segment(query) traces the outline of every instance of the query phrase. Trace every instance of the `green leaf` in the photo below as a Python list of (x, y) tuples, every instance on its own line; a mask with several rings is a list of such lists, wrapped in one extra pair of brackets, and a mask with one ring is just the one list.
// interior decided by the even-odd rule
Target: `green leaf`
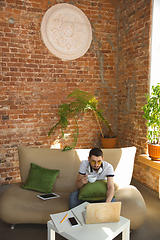
[(143, 118), (147, 119), (146, 124), (149, 128), (148, 134), (147, 137), (150, 142), (156, 144), (160, 144), (160, 84), (159, 82), (156, 86), (152, 86), (152, 91), (150, 95), (148, 94), (146, 94), (146, 98), (147, 102), (142, 108), (142, 109), (144, 112)]
[(72, 135), (73, 143), (69, 146), (65, 146), (63, 150), (69, 150), (75, 147), (77, 143), (79, 132), (79, 130), (77, 118), (78, 118), (80, 113), (84, 114), (86, 111), (90, 110), (92, 111), (98, 116), (99, 120), (104, 122), (109, 130), (110, 131), (112, 132), (111, 128), (107, 120), (103, 117), (102, 112), (102, 110), (98, 109), (99, 102), (98, 101), (94, 96), (94, 95), (88, 93), (80, 90), (79, 89), (75, 89), (71, 94), (69, 94), (67, 98), (71, 99), (71, 98), (75, 99), (71, 101), (71, 100), (67, 103), (61, 104), (59, 107), (58, 116), (59, 114), (60, 119), (51, 129), (48, 135), (49, 136), (60, 125), (63, 139), (65, 135), (64, 130), (68, 127), (69, 121), (72, 117), (75, 121), (76, 128), (73, 134)]

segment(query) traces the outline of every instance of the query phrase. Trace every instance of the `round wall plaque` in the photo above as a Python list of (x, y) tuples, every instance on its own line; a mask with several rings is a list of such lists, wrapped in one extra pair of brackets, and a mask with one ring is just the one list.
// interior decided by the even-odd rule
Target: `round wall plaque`
[(41, 32), (43, 40), (45, 44), (52, 54), (64, 60), (71, 60), (76, 59), (84, 55), (90, 47), (92, 39), (92, 31), (90, 23), (88, 19), (84, 13), (78, 8), (72, 5), (64, 3), (60, 3), (53, 6), (49, 9), (47, 11), (44, 15), (41, 25)]

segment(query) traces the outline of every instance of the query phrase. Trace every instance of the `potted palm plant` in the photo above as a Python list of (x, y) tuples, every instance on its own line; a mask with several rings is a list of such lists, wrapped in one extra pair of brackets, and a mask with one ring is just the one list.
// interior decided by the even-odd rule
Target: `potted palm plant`
[(147, 103), (142, 108), (144, 112), (144, 113), (143, 117), (147, 120), (146, 123), (146, 124), (148, 127), (148, 132), (147, 136), (148, 140), (148, 149), (149, 157), (153, 160), (160, 160), (160, 84), (159, 82), (156, 86), (152, 86), (152, 89), (151, 94), (146, 94)]
[[(95, 117), (97, 121), (101, 134), (102, 139), (106, 137), (115, 138), (116, 141), (116, 139), (112, 130), (108, 122), (104, 117), (102, 114), (102, 110), (98, 108), (99, 103), (98, 101), (93, 95), (75, 88), (75, 90), (67, 97), (70, 98), (74, 98), (74, 100), (70, 101), (67, 103), (61, 104), (59, 107), (58, 116), (59, 114), (60, 119), (51, 129), (48, 135), (48, 136), (60, 125), (63, 138), (65, 138), (64, 130), (68, 127), (69, 123), (69, 119), (73, 118), (75, 121), (76, 128), (74, 129), (73, 136), (73, 143), (69, 146), (65, 146), (63, 150), (69, 150), (75, 147), (78, 139), (79, 129), (78, 124), (78, 120), (79, 114), (84, 113), (89, 110), (93, 111)], [(100, 120), (104, 122), (108, 129), (108, 135), (106, 136), (103, 134), (102, 129), (100, 124)], [(115, 147), (116, 143), (115, 143), (113, 147)], [(109, 146), (110, 149), (113, 146)]]

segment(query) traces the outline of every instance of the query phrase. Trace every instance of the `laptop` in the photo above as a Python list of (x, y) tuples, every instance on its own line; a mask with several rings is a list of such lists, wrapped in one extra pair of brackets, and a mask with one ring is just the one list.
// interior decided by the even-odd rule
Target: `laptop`
[(86, 209), (86, 211), (84, 215), (84, 219), (86, 223), (86, 224), (103, 223), (117, 222), (120, 220), (121, 206), (121, 202), (107, 202), (103, 203), (93, 203), (87, 204)]

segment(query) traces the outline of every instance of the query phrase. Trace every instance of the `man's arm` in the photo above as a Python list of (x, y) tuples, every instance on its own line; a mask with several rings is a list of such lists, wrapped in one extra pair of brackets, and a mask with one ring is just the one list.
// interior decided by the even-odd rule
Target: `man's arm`
[(107, 189), (108, 187), (107, 191), (107, 195), (106, 202), (111, 202), (112, 199), (114, 195), (114, 186), (113, 177), (107, 177)]
[(79, 173), (76, 181), (76, 185), (77, 189), (81, 188), (84, 184), (88, 183), (87, 177), (86, 173), (85, 175), (83, 175)]

